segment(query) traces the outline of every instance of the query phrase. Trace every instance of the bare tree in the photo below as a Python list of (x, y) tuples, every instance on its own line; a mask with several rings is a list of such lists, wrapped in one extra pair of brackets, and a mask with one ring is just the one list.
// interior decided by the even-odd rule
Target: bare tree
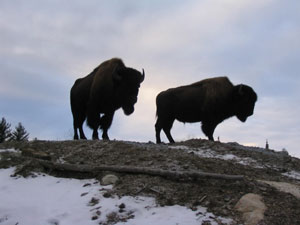
[(17, 126), (16, 126), (14, 131), (11, 134), (10, 140), (21, 141), (27, 141), (29, 136), (29, 134), (21, 123), (19, 122)]
[(6, 140), (11, 137), (11, 132), (10, 128), (11, 124), (7, 123), (4, 117), (3, 117), (0, 123), (0, 143), (4, 142)]

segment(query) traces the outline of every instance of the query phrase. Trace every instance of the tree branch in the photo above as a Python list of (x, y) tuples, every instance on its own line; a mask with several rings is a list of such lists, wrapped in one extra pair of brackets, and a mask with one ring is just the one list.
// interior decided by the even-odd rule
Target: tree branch
[(46, 168), (49, 169), (61, 171), (75, 172), (86, 173), (94, 173), (106, 171), (116, 172), (121, 173), (142, 174), (155, 176), (159, 176), (171, 179), (184, 179), (191, 178), (189, 179), (206, 178), (220, 179), (231, 180), (241, 180), (245, 177), (241, 175), (230, 175), (213, 173), (194, 171), (173, 171), (143, 167), (121, 166), (102, 166), (80, 165), (64, 163), (63, 164), (59, 163), (55, 163), (50, 161), (38, 159), (34, 159), (41, 165)]

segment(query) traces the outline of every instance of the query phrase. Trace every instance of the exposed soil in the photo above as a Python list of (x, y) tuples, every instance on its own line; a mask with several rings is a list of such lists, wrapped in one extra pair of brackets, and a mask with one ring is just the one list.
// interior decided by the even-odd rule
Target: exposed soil
[(97, 173), (77, 173), (65, 171), (48, 170), (35, 163), (31, 158), (37, 158), (54, 162), (82, 165), (109, 165), (143, 167), (175, 171), (187, 171), (194, 170), (213, 173), (246, 176), (241, 180), (229, 180), (208, 178), (188, 180), (168, 179), (157, 176), (152, 176), (140, 174), (115, 173), (119, 178), (112, 191), (105, 194), (109, 197), (116, 194), (120, 196), (127, 195), (142, 195), (155, 197), (159, 205), (172, 205), (177, 204), (186, 206), (192, 209), (199, 205), (206, 207), (216, 215), (233, 218), (236, 224), (242, 224), (240, 214), (234, 210), (234, 206), (242, 196), (248, 193), (255, 193), (261, 195), (268, 209), (265, 213), (265, 218), (261, 224), (281, 225), (286, 224), (300, 224), (300, 200), (294, 196), (257, 181), (258, 180), (277, 181), (300, 185), (300, 180), (282, 175), (289, 172), (296, 171), (300, 172), (300, 159), (294, 158), (283, 152), (279, 153), (257, 148), (251, 148), (232, 143), (226, 144), (198, 139), (194, 139), (172, 145), (157, 145), (153, 143), (144, 143), (117, 141), (36, 141), (20, 143), (7, 142), (0, 144), (0, 149), (14, 148), (22, 151), (18, 152), (1, 152), (0, 157), (0, 168), (17, 166), (17, 173), (25, 176), (35, 172), (45, 172), (55, 176), (83, 178), (94, 177), (100, 179), (106, 174), (113, 174), (108, 171)]

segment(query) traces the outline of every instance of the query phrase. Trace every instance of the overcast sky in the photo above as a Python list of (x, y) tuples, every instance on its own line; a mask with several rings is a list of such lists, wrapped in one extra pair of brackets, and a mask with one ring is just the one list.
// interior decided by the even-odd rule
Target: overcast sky
[[(264, 146), (267, 138), (271, 148), (278, 150), (286, 148), (291, 155), (300, 157), (300, 13), (300, 0), (294, 0), (187, 0), (183, 1), (177, 0), (112, 0), (108, 1), (92, 0), (42, 0), (0, 0), (0, 117), (4, 117), (14, 127), (21, 121), (32, 138), (52, 140), (72, 139), (73, 133), (69, 97), (69, 91), (75, 80), (86, 75), (102, 62), (113, 57), (121, 57), (125, 64), (138, 70), (145, 69), (146, 78), (140, 89), (139, 99), (134, 114), (128, 117), (120, 109), (116, 114), (109, 135), (111, 139), (145, 141), (155, 141), (154, 125), (155, 121), (155, 97), (159, 92), (171, 87), (187, 84), (207, 78), (226, 75), (235, 84), (243, 83), (252, 87), (258, 95), (258, 99), (253, 116), (248, 118), (247, 123), (242, 123), (235, 117), (225, 121), (217, 127), (214, 136), (220, 138), (222, 142), (236, 142), (249, 145)], [(193, 138), (206, 138), (200, 129), (200, 124), (183, 124), (175, 121), (172, 131), (174, 139), (178, 141)], [(86, 136), (91, 137), (90, 129), (85, 126)], [(166, 141), (163, 132), (162, 139)]]

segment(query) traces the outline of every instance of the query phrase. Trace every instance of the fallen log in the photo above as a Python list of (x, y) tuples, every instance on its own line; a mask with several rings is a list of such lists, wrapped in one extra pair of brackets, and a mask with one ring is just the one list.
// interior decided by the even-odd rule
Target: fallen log
[(114, 166), (104, 165), (100, 166), (90, 165), (82, 165), (63, 163), (55, 163), (50, 161), (38, 159), (33, 160), (37, 162), (42, 166), (48, 169), (60, 171), (72, 172), (87, 173), (97, 173), (105, 171), (116, 172), (121, 173), (140, 174), (156, 176), (159, 176), (171, 179), (188, 179), (211, 178), (215, 179), (236, 180), (241, 180), (245, 177), (241, 175), (232, 175), (213, 173), (204, 172), (196, 171), (174, 171), (158, 169), (151, 168), (145, 167), (121, 166)]

